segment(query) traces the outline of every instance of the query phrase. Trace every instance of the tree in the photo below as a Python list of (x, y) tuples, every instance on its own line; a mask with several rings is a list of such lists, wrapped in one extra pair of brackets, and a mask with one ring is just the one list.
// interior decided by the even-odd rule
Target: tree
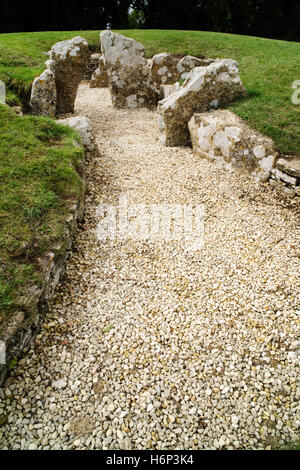
[(299, 40), (300, 8), (300, 0), (161, 0), (52, 0), (47, 5), (47, 11), (40, 0), (1, 0), (0, 7), (0, 32), (60, 30), (104, 29), (109, 22), (113, 29), (126, 29), (128, 26), (153, 29), (172, 29), (201, 30), (232, 33), (291, 40)]

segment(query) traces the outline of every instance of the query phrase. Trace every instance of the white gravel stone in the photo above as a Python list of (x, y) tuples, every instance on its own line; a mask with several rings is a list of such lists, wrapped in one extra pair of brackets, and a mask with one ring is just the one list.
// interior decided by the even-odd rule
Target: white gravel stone
[(65, 388), (67, 386), (67, 382), (64, 380), (63, 379), (59, 379), (59, 380), (53, 382), (52, 385), (54, 388), (59, 389)]
[[(0, 413), (6, 417), (0, 432), (0, 449), (27, 448), (34, 444), (40, 449), (133, 449), (263, 449), (296, 441), (299, 422), (298, 349), (299, 317), (297, 283), (299, 268), (297, 253), (298, 220), (293, 205), (264, 185), (259, 185), (247, 177), (234, 174), (194, 155), (189, 148), (161, 147), (156, 123), (156, 113), (145, 110), (113, 110), (107, 89), (92, 89), (85, 83), (80, 86), (75, 113), (87, 116), (96, 135), (99, 156), (88, 154), (86, 160), (87, 183), (85, 221), (77, 236), (66, 269), (66, 275), (49, 304), (44, 324), (37, 338), (38, 348), (33, 347), (13, 370), (0, 397)], [(167, 242), (129, 239), (99, 242), (95, 234), (100, 215), (96, 213), (100, 203), (118, 206), (120, 194), (127, 194), (130, 204), (204, 204), (204, 247), (191, 253), (178, 239)]]

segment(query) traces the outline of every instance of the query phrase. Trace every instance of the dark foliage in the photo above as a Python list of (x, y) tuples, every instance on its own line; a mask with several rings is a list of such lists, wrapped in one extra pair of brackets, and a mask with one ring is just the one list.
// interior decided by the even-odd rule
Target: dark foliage
[(151, 29), (171, 29), (202, 30), (259, 36), (263, 37), (298, 41), (300, 37), (300, 0), (294, 0), (127, 0), (50, 0), (45, 9), (45, 4), (39, 0), (1, 0), (0, 7), (0, 32), (20, 32), (27, 31), (104, 29), (109, 22), (114, 29), (124, 29), (135, 26)]

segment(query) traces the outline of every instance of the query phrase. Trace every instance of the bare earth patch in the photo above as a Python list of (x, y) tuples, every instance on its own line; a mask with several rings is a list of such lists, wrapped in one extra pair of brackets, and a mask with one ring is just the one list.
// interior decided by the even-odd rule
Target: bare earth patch
[[(156, 113), (144, 110), (113, 110), (107, 89), (90, 89), (87, 84), (81, 84), (76, 104), (76, 113), (88, 116), (92, 121), (100, 153), (100, 157), (87, 162), (86, 222), (76, 239), (65, 277), (49, 309), (42, 329), (32, 349), (13, 371), (2, 394), (0, 410), (5, 418), (0, 434), (1, 448), (77, 449), (263, 449), (297, 441), (299, 388), (297, 389), (299, 337), (297, 306), (299, 260), (296, 254), (298, 221), (294, 207), (266, 186), (258, 185), (247, 177), (231, 173), (193, 154), (190, 148), (167, 148), (160, 145)], [(99, 204), (107, 203), (117, 205), (120, 194), (126, 194), (129, 203), (162, 204), (203, 204), (205, 211), (204, 247), (200, 251), (188, 252), (180, 241), (164, 242), (131, 241), (99, 242), (96, 236), (97, 218), (96, 209)], [(89, 433), (83, 433), (76, 420), (84, 415)], [(67, 385), (57, 390), (52, 383), (61, 378)]]

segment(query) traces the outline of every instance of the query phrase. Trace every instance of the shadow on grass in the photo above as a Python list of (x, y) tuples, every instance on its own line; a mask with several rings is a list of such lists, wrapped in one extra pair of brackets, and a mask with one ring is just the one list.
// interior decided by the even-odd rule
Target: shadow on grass
[(252, 90), (247, 89), (248, 99), (259, 97), (263, 94), (262, 93), (261, 91), (252, 89)]

